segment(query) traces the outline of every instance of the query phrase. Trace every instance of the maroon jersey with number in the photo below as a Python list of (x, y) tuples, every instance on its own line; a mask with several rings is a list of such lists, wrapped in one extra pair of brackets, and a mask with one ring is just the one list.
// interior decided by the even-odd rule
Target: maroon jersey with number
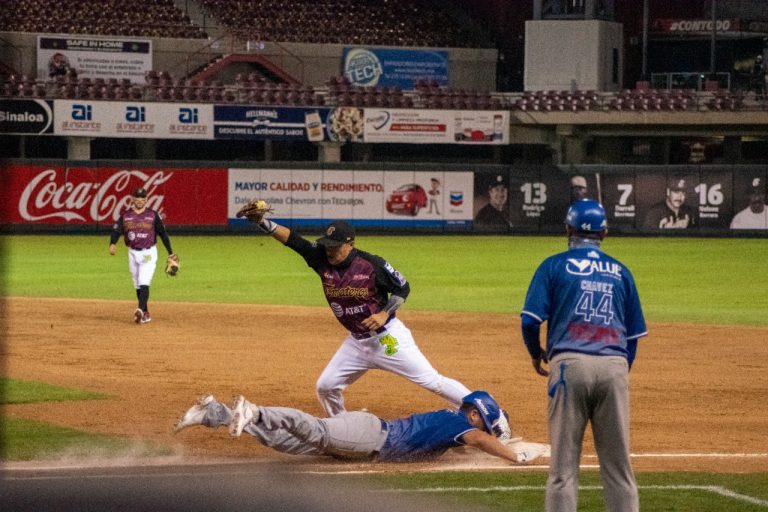
[(389, 299), (390, 293), (406, 299), (410, 290), (409, 285), (403, 276), (381, 257), (354, 248), (340, 265), (329, 265), (324, 248), (310, 242), (292, 232), (286, 245), (304, 257), (308, 265), (320, 276), (326, 300), (339, 322), (353, 334), (364, 335), (370, 332), (361, 322), (372, 315), (381, 311)]
[(111, 243), (115, 243), (121, 234), (124, 237), (125, 245), (132, 249), (139, 250), (148, 249), (152, 247), (156, 244), (157, 237), (160, 236), (169, 254), (172, 253), (169, 240), (162, 220), (155, 210), (147, 208), (139, 214), (131, 208), (125, 211), (119, 218), (117, 222), (113, 227), (111, 239)]

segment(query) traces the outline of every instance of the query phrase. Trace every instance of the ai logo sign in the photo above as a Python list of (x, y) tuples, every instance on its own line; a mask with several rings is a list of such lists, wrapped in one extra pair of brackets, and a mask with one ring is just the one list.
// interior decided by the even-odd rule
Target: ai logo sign
[(126, 109), (126, 113), (125, 117), (126, 121), (131, 122), (137, 122), (144, 123), (146, 118), (145, 107), (129, 106)]
[(76, 104), (72, 104), (72, 119), (80, 121), (92, 121), (92, 105)]
[(186, 124), (195, 124), (199, 122), (199, 116), (197, 108), (180, 108), (178, 118), (179, 122)]

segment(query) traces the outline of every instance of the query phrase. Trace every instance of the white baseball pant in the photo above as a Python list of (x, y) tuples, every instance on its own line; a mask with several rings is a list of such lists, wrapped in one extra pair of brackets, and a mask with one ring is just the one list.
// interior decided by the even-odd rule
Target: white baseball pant
[(386, 323), (386, 331), (364, 339), (357, 339), (349, 333), (318, 379), (316, 386), (317, 395), (327, 414), (333, 416), (346, 411), (343, 396), (344, 389), (364, 375), (369, 369), (380, 369), (399, 375), (424, 388), (444, 398), (457, 408), (461, 405), (463, 397), (471, 393), (469, 389), (458, 381), (441, 375), (429, 362), (417, 346), (409, 329), (399, 319), (395, 318)]
[(134, 286), (137, 290), (142, 286), (150, 286), (156, 269), (158, 254), (156, 245), (148, 249), (139, 250), (133, 249), (128, 249), (128, 258), (129, 270), (131, 274)]

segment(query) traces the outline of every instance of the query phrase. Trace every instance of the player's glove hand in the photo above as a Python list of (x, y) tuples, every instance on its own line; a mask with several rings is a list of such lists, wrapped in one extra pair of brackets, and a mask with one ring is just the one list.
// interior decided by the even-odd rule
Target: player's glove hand
[(258, 199), (260, 200), (252, 200), (241, 208), (236, 214), (236, 218), (246, 218), (253, 223), (260, 224), (264, 218), (265, 214), (273, 211), (273, 209), (268, 205), (266, 201)]
[(180, 261), (179, 257), (175, 254), (170, 254), (167, 259), (166, 263), (165, 270), (166, 275), (171, 277), (176, 276), (180, 268)]

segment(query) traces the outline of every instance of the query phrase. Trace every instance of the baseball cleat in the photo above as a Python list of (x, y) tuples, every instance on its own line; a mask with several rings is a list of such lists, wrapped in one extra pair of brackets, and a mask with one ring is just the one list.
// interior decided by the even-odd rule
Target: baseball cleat
[(236, 438), (240, 437), (245, 426), (252, 421), (258, 421), (258, 416), (255, 416), (251, 404), (241, 395), (237, 395), (235, 399), (232, 411), (232, 418), (229, 424), (229, 432), (231, 436)]
[(141, 321), (143, 317), (143, 312), (141, 309), (137, 308), (134, 313), (134, 322), (137, 324), (141, 323)]
[(195, 405), (188, 409), (181, 419), (176, 424), (173, 431), (176, 433), (188, 427), (202, 425), (209, 405), (214, 401), (213, 395), (208, 394), (200, 397)]
[(543, 456), (550, 456), (550, 447), (548, 444), (536, 443), (520, 442), (513, 448), (516, 453), (518, 463), (527, 463), (535, 460)]
[(151, 317), (148, 311), (144, 312), (143, 311), (142, 319), (141, 317), (140, 323), (145, 324), (151, 322)]

